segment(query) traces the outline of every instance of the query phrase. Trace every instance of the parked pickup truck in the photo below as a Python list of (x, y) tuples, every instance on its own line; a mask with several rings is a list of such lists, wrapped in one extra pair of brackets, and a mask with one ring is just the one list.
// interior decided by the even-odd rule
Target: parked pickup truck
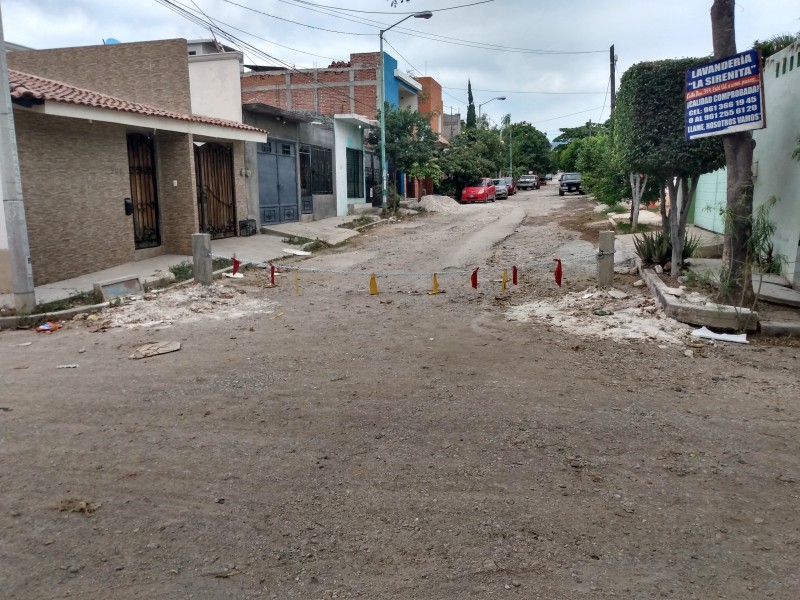
[(518, 178), (517, 184), (518, 189), (539, 189), (539, 179), (537, 175), (523, 175)]
[(572, 173), (565, 173), (561, 175), (559, 186), (559, 195), (562, 196), (566, 193), (570, 193), (577, 192), (583, 195), (584, 191), (581, 178), (581, 173), (574, 172)]

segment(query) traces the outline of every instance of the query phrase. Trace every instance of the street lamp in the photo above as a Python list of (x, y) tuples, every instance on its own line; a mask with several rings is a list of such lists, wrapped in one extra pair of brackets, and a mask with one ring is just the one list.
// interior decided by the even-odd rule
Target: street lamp
[(386, 157), (385, 136), (385, 76), (384, 51), (383, 47), (384, 41), (384, 34), (391, 29), (410, 18), (415, 18), (430, 19), (434, 14), (430, 11), (423, 11), (409, 15), (385, 29), (380, 30), (379, 36), (380, 40), (380, 124), (381, 136), (380, 143), (382, 178), (382, 208), (385, 212), (387, 208), (388, 192), (388, 169)]
[(506, 96), (501, 96), (499, 97), (495, 97), (483, 103), (478, 105), (478, 120), (480, 120), (481, 112), (481, 107), (495, 100), (506, 100)]

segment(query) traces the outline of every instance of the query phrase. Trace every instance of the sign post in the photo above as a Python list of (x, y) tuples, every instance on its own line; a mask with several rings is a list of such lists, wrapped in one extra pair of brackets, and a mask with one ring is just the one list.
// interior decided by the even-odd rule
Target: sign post
[(766, 127), (766, 118), (764, 106), (761, 58), (758, 50), (753, 49), (726, 58), (689, 69), (686, 74), (685, 101), (685, 133), (688, 140), (762, 128)]

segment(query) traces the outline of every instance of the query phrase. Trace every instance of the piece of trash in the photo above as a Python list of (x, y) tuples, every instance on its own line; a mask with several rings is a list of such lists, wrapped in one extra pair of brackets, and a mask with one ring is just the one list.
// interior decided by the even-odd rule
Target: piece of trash
[(219, 498), (215, 499), (215, 503), (222, 504), (226, 503), (225, 502), (225, 498), (223, 497), (221, 498)]
[(160, 355), (177, 351), (181, 349), (181, 345), (180, 342), (154, 342), (143, 344), (135, 348), (134, 353), (128, 358), (135, 359), (140, 359)]
[(16, 344), (16, 346), (21, 347), (29, 346), (32, 345), (32, 342), (26, 342), (22, 343)]
[(607, 316), (615, 314), (611, 311), (609, 311), (602, 309), (595, 309), (593, 312), (594, 315), (601, 316)]
[(59, 365), (55, 368), (60, 369), (75, 369), (79, 367), (79, 365), (77, 364), (62, 364), (64, 365)]
[(101, 503), (94, 503), (73, 498), (69, 498), (61, 501), (59, 505), (58, 510), (62, 512), (78, 513), (82, 513), (88, 516), (92, 514), (101, 507)]
[(749, 344), (746, 334), (732, 334), (716, 333), (711, 331), (704, 326), (691, 332), (691, 336), (707, 339), (737, 343)]
[(55, 322), (48, 322), (38, 326), (35, 331), (39, 332), (50, 333), (58, 330), (62, 328), (62, 324)]
[(227, 578), (238, 574), (242, 572), (237, 570), (233, 569), (235, 570), (226, 571), (214, 574), (216, 578)]
[(240, 273), (224, 273), (223, 275), (228, 278), (234, 278), (238, 279), (240, 278), (244, 278), (243, 274), (239, 272)]
[(13, 409), (9, 407), (1, 406), (0, 407), (0, 411), (7, 412), (11, 412)]
[(295, 249), (283, 248), (282, 251), (287, 253), (290, 254), (300, 256), (308, 256), (312, 254), (310, 251), (305, 251), (297, 249)]
[(282, 316), (283, 316), (284, 313), (282, 312), (277, 314), (272, 317), (270, 317), (270, 320), (274, 320)]

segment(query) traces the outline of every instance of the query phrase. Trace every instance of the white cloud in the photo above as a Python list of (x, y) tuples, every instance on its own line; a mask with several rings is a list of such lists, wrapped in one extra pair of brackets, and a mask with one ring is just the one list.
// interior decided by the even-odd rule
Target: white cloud
[[(399, 60), (401, 69), (427, 73), (447, 88), (466, 88), (467, 79), (472, 79), (476, 104), (503, 94), (508, 100), (492, 102), (483, 108), (495, 123), (507, 112), (515, 122), (524, 120), (535, 124), (553, 138), (560, 128), (599, 120), (604, 102), (603, 120), (608, 116), (608, 101), (605, 97), (609, 71), (608, 47), (614, 43), (618, 57), (617, 80), (630, 65), (642, 61), (711, 54), (710, 0), (578, 0), (550, 3), (527, 0), (501, 0), (457, 10), (435, 12), (442, 8), (469, 3), (469, 0), (416, 0), (399, 4), (394, 10), (386, 0), (315, 0), (316, 4), (336, 7), (339, 11), (303, 8), (291, 0), (234, 0), (238, 4), (253, 7), (274, 17), (258, 14), (222, 0), (194, 0), (211, 17), (274, 43), (257, 40), (237, 30), (231, 32), (278, 59), (297, 66), (326, 66), (331, 58), (346, 60), (351, 52), (378, 51), (378, 31), (401, 19), (408, 10), (433, 10), (431, 20), (411, 19), (386, 34), (387, 51)], [(112, 3), (102, 0), (4, 0), (2, 6), (6, 40), (38, 48), (97, 44), (109, 36), (124, 42), (180, 37), (192, 38), (209, 37), (208, 31), (188, 21), (154, 1), (116, 0)], [(800, 29), (796, 0), (737, 0), (737, 40), (740, 50), (751, 45), (753, 41)], [(595, 54), (547, 55), (478, 49), (405, 35), (402, 28), (461, 40), (519, 48), (566, 51), (602, 51)], [(466, 90), (447, 89), (443, 99), (447, 111), (465, 112)], [(525, 91), (574, 92), (599, 92), (592, 95), (548, 95), (513, 93)], [(322, 28), (368, 35), (346, 35), (312, 29), (286, 20)], [(388, 13), (376, 14), (345, 12), (341, 8)], [(552, 119), (589, 109), (597, 109), (572, 116)], [(336, 11), (352, 21), (330, 16)], [(285, 47), (297, 49), (320, 56), (297, 53)], [(191, 0), (175, 0), (193, 8)], [(503, 90), (499, 94), (477, 90)]]

